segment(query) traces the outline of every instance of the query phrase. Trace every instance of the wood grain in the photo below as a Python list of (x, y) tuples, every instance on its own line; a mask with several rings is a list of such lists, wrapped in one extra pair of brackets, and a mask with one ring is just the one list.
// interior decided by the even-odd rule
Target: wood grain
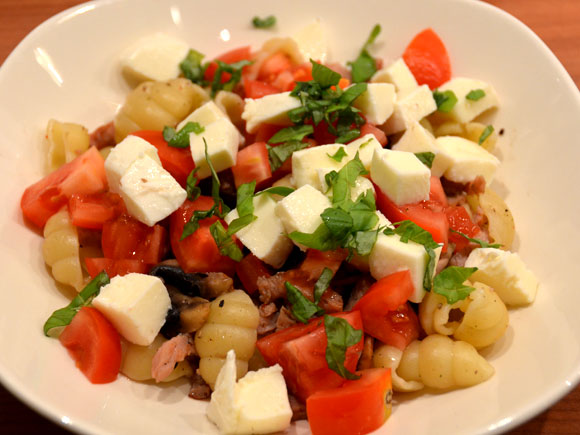
[[(535, 31), (558, 57), (579, 87), (580, 83), (580, 0), (488, 0), (487, 2), (503, 9), (518, 18)], [(77, 0), (0, 0), (0, 63), (4, 62), (5, 58), (28, 33), (49, 17), (81, 2)], [(552, 435), (580, 434), (580, 387), (579, 386), (561, 401), (529, 422), (509, 433), (515, 434), (548, 434)], [(34, 412), (20, 402), (0, 385), (0, 432), (10, 434), (26, 434), (30, 433), (61, 434), (65, 431)]]

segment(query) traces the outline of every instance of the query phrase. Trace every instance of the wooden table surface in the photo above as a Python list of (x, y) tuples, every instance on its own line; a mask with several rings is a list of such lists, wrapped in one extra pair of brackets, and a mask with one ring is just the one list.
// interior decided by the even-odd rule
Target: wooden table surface
[[(488, 0), (488, 2), (502, 8), (518, 18), (530, 27), (543, 39), (564, 65), (576, 83), (580, 88), (580, 0)], [(67, 8), (83, 2), (78, 0), (0, 0), (0, 65), (21, 39), (36, 26), (51, 16)], [(511, 432), (515, 434), (580, 434), (580, 385), (558, 403), (534, 419)], [(20, 434), (33, 433), (55, 434), (64, 433), (63, 429), (53, 424), (22, 404), (0, 385), (0, 433)]]

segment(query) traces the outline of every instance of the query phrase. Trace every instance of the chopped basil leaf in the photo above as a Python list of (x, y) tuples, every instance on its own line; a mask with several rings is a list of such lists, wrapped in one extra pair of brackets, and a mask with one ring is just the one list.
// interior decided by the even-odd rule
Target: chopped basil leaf
[(320, 307), (306, 298), (301, 291), (289, 282), (285, 282), (287, 298), (291, 305), (291, 311), (296, 319), (303, 323), (307, 323), (311, 318), (325, 312)]
[(275, 147), (267, 146), (268, 154), (272, 173), (273, 172), (280, 168), (288, 158), (290, 158), (293, 152), (306, 148), (308, 145), (308, 143), (304, 143), (296, 140), (292, 140), (284, 143)]
[(326, 315), (324, 317), (324, 323), (327, 340), (327, 346), (325, 354), (328, 367), (345, 379), (355, 380), (361, 377), (351, 372), (344, 366), (346, 356), (346, 352), (348, 347), (355, 345), (361, 340), (363, 335), (362, 330), (355, 329), (344, 319), (337, 317)]
[[(231, 236), (225, 229), (219, 220), (210, 225), (210, 233), (215, 241), (220, 253), (231, 258), (237, 262), (242, 261), (243, 255), (240, 249)], [(251, 218), (254, 216), (249, 216), (247, 217)]]
[(173, 128), (166, 126), (163, 130), (163, 137), (167, 142), (169, 146), (177, 148), (188, 148), (190, 144), (189, 141), (189, 137), (190, 133), (200, 134), (206, 130), (199, 123), (195, 122), (189, 122), (177, 132)]
[(202, 86), (206, 86), (206, 82), (204, 79), (204, 74), (208, 64), (202, 66), (202, 62), (204, 55), (195, 50), (190, 49), (185, 59), (181, 62), (179, 66), (184, 76), (192, 82)]
[(338, 162), (341, 162), (345, 156), (346, 157), (348, 155), (343, 147), (340, 147), (336, 152), (335, 154), (331, 155), (327, 153), (328, 156), (334, 160)]
[(489, 126), (486, 126), (479, 138), (478, 143), (480, 145), (493, 133), (494, 129), (495, 128), (491, 125), (487, 125)]
[(332, 187), (335, 182), (337, 177), (338, 177), (338, 172), (334, 170), (331, 171), (325, 174), (325, 182), (328, 187), (328, 190)]
[(442, 270), (435, 278), (433, 284), (433, 291), (444, 296), (449, 304), (453, 304), (458, 301), (466, 298), (475, 288), (463, 284), (467, 278), (477, 271), (477, 267), (461, 267), (451, 266)]
[(194, 168), (190, 173), (187, 178), (186, 183), (186, 187), (187, 199), (191, 201), (195, 201), (201, 194), (201, 189), (197, 185), (198, 179), (195, 175), (199, 168)]
[(290, 141), (301, 141), (305, 137), (310, 134), (312, 134), (314, 130), (312, 125), (300, 125), (298, 126), (293, 126), (282, 129), (273, 135), (268, 141), (269, 144), (273, 144), (285, 142)]
[(453, 91), (449, 90), (442, 92), (437, 91), (439, 90), (433, 90), (433, 97), (435, 100), (437, 106), (437, 110), (440, 112), (446, 113), (450, 112), (458, 101), (456, 96)]
[(281, 186), (274, 186), (276, 187), (271, 187), (263, 190), (255, 194), (255, 196), (257, 196), (265, 193), (273, 195), (279, 195), (285, 197), (289, 195), (295, 191), (295, 189), (289, 187)]
[(258, 218), (254, 214), (250, 214), (235, 219), (228, 225), (227, 234), (230, 237), (237, 232), (250, 224)]
[(491, 244), (482, 240), (478, 239), (472, 238), (461, 232), (450, 229), (451, 232), (456, 233), (460, 235), (465, 238), (471, 242), (478, 244), (480, 247), (485, 248), (500, 248), (503, 246), (500, 244)]
[(89, 305), (95, 297), (99, 294), (101, 287), (109, 283), (110, 282), (109, 277), (106, 272), (103, 271), (90, 281), (78, 295), (65, 307), (55, 311), (52, 314), (45, 323), (43, 328), (45, 336), (57, 337), (65, 326), (69, 325), (76, 314), (81, 308)]
[(346, 211), (339, 208), (326, 208), (320, 216), (323, 222), (327, 227), (335, 240), (342, 240), (352, 230), (353, 222), (351, 215)]
[(472, 90), (467, 94), (465, 98), (472, 101), (476, 101), (482, 98), (486, 95), (484, 90), (480, 89), (476, 89)]
[(255, 28), (262, 29), (267, 29), (273, 27), (276, 23), (276, 17), (272, 15), (271, 15), (264, 18), (261, 18), (257, 16), (252, 19), (252, 23)]
[(345, 107), (351, 104), (357, 98), (366, 91), (368, 87), (367, 83), (356, 83), (345, 90), (342, 94), (339, 99), (340, 104)]
[(325, 66), (310, 59), (312, 66), (312, 76), (314, 80), (323, 88), (328, 87), (335, 86), (339, 83), (341, 76), (340, 74)]
[(334, 141), (337, 143), (346, 143), (351, 141), (359, 137), (360, 135), (360, 130), (358, 129), (352, 129), (341, 135)]
[[(235, 87), (241, 79), (242, 72), (242, 68), (253, 63), (248, 60), (242, 60), (234, 63), (228, 64), (219, 60), (216, 60), (218, 67), (215, 72), (213, 80), (211, 84), (211, 96), (214, 97), (216, 93), (220, 90), (233, 91)], [(222, 83), (222, 73), (230, 73), (230, 78), (224, 83)]]
[(354, 238), (354, 247), (359, 255), (364, 256), (369, 255), (376, 241), (378, 235), (379, 229), (375, 230), (369, 231), (356, 231)]
[(415, 156), (426, 166), (431, 169), (435, 156), (435, 154), (431, 152), (418, 152), (420, 153), (415, 153)]
[(340, 246), (340, 242), (335, 240), (327, 226), (323, 223), (311, 234), (295, 231), (289, 234), (290, 238), (297, 243), (316, 250), (323, 251), (327, 251), (336, 249)]
[(333, 189), (333, 195), (332, 202), (334, 206), (342, 206), (346, 201), (350, 201), (350, 188), (355, 185), (356, 179), (358, 176), (367, 174), (367, 172), (359, 157), (357, 152), (354, 159), (350, 160), (338, 173), (331, 186)]
[(254, 210), (253, 199), (256, 182), (255, 180), (251, 182), (243, 184), (238, 188), (237, 193), (237, 202), (236, 208), (238, 212), (239, 217), (248, 215), (252, 215)]
[(377, 24), (373, 28), (367, 40), (363, 46), (359, 55), (355, 61), (347, 63), (351, 66), (351, 71), (352, 79), (355, 83), (368, 81), (377, 70), (376, 60), (369, 54), (368, 49), (371, 44), (373, 44), (376, 38), (379, 34), (381, 30), (381, 26)]
[(329, 286), (330, 281), (332, 280), (334, 274), (332, 270), (326, 267), (325, 267), (322, 272), (320, 276), (314, 286), (314, 299), (317, 304), (326, 290)]

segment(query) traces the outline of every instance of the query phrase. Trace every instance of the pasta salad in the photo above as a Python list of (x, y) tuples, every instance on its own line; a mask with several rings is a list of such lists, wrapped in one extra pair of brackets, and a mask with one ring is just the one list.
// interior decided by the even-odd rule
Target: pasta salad
[[(473, 386), (490, 378), (495, 370), (478, 351), (500, 340), (509, 325), (509, 308), (533, 303), (539, 283), (511, 247), (516, 229), (508, 206), (489, 186), (501, 161), (492, 153), (502, 132), (481, 122), (483, 114), (500, 106), (494, 86), (482, 80), (454, 76), (445, 45), (431, 28), (417, 33), (398, 59), (385, 60), (371, 53), (382, 28), (374, 26), (356, 58), (345, 65), (328, 61), (322, 24), (315, 21), (294, 37), (269, 39), (257, 50), (245, 45), (205, 62), (205, 55), (174, 37), (159, 33), (140, 40), (126, 51), (121, 70), (133, 88), (112, 121), (90, 133), (80, 124), (50, 120), (47, 127), (48, 175), (25, 190), (20, 203), (24, 217), (44, 233), (43, 256), (56, 281), (79, 291), (69, 305), (54, 312), (44, 324), (44, 334), (58, 338), (91, 383), (115, 382), (119, 373), (135, 381), (169, 382), (185, 377), (191, 380), (190, 398), (209, 401), (206, 415), (224, 433), (269, 433), (285, 430), (293, 420), (307, 419), (313, 434), (368, 433), (382, 426), (390, 414), (393, 395), (430, 388), (443, 390)], [(257, 29), (272, 26), (275, 17), (253, 19)]]

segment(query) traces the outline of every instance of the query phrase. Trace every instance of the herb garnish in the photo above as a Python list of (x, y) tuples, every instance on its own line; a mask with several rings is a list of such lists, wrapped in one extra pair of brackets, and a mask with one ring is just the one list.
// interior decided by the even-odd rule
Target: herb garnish
[(264, 18), (259, 18), (261, 17), (256, 16), (252, 19), (252, 23), (255, 28), (262, 29), (267, 29), (273, 27), (276, 23), (276, 17), (272, 15), (271, 15)]
[(480, 89), (476, 89), (472, 90), (467, 94), (465, 98), (472, 101), (476, 101), (482, 98), (486, 95), (484, 90)]
[(363, 46), (359, 55), (354, 62), (347, 62), (351, 67), (351, 72), (352, 78), (354, 83), (365, 82), (369, 80), (377, 70), (376, 60), (369, 54), (368, 50), (369, 46), (373, 44), (376, 38), (381, 31), (381, 26), (377, 23), (373, 28), (367, 40)]
[(303, 295), (301, 291), (289, 282), (287, 280), (285, 283), (287, 298), (291, 305), (291, 311), (294, 317), (299, 321), (303, 323), (306, 323), (313, 317), (324, 313), (324, 310), (315, 303), (309, 300)]
[(472, 238), (461, 232), (451, 229), (449, 230), (452, 232), (460, 235), (471, 242), (478, 244), (480, 247), (485, 248), (501, 248), (502, 244), (491, 244), (482, 240), (474, 238)]
[(494, 129), (495, 128), (491, 125), (487, 125), (481, 134), (479, 138), (478, 143), (480, 145), (493, 133)]
[(435, 100), (437, 106), (437, 110), (440, 112), (446, 113), (450, 112), (458, 101), (456, 96), (454, 92), (450, 90), (447, 90), (443, 92), (439, 92), (437, 89), (433, 91), (433, 97)]
[(362, 330), (358, 330), (352, 327), (347, 320), (337, 317), (326, 315), (324, 317), (324, 325), (327, 338), (327, 345), (325, 354), (328, 367), (345, 379), (355, 380), (361, 377), (349, 371), (344, 365), (346, 357), (346, 352), (348, 347), (355, 345), (362, 339), (363, 334)]
[(343, 158), (348, 156), (348, 155), (343, 147), (340, 147), (336, 152), (335, 154), (331, 155), (327, 153), (328, 156), (332, 159), (338, 162), (340, 162), (344, 159)]
[(185, 148), (189, 147), (190, 143), (189, 139), (190, 133), (194, 133), (198, 135), (204, 132), (205, 128), (196, 122), (188, 122), (177, 132), (173, 127), (165, 126), (163, 130), (163, 139), (167, 142), (169, 146), (177, 148)]
[[(215, 72), (211, 86), (211, 97), (213, 98), (219, 90), (232, 91), (239, 82), (241, 80), (242, 68), (251, 64), (252, 62), (248, 60), (243, 60), (230, 64), (224, 62), (219, 60), (216, 60), (218, 67)], [(222, 74), (229, 73), (230, 77), (226, 82), (222, 83)]]
[(322, 272), (320, 276), (314, 286), (314, 299), (317, 304), (326, 290), (329, 286), (330, 282), (334, 275), (332, 270), (326, 267), (325, 267)]
[(204, 55), (196, 50), (190, 49), (185, 59), (181, 62), (179, 66), (184, 76), (191, 81), (196, 84), (203, 86), (207, 85), (207, 83), (204, 79), (204, 74), (209, 62), (202, 66), (202, 62)]
[(476, 271), (478, 270), (477, 267), (461, 267), (451, 266), (442, 270), (435, 278), (433, 282), (433, 292), (443, 295), (449, 304), (453, 304), (458, 301), (466, 298), (475, 289), (472, 287), (464, 285), (464, 281)]
[(415, 156), (426, 166), (430, 169), (432, 168), (433, 160), (434, 162), (435, 154), (432, 152), (418, 152), (420, 153), (415, 153)]
[(201, 194), (201, 189), (197, 185), (198, 180), (195, 175), (199, 169), (199, 167), (192, 169), (186, 180), (186, 187), (187, 199), (191, 201), (195, 201)]

